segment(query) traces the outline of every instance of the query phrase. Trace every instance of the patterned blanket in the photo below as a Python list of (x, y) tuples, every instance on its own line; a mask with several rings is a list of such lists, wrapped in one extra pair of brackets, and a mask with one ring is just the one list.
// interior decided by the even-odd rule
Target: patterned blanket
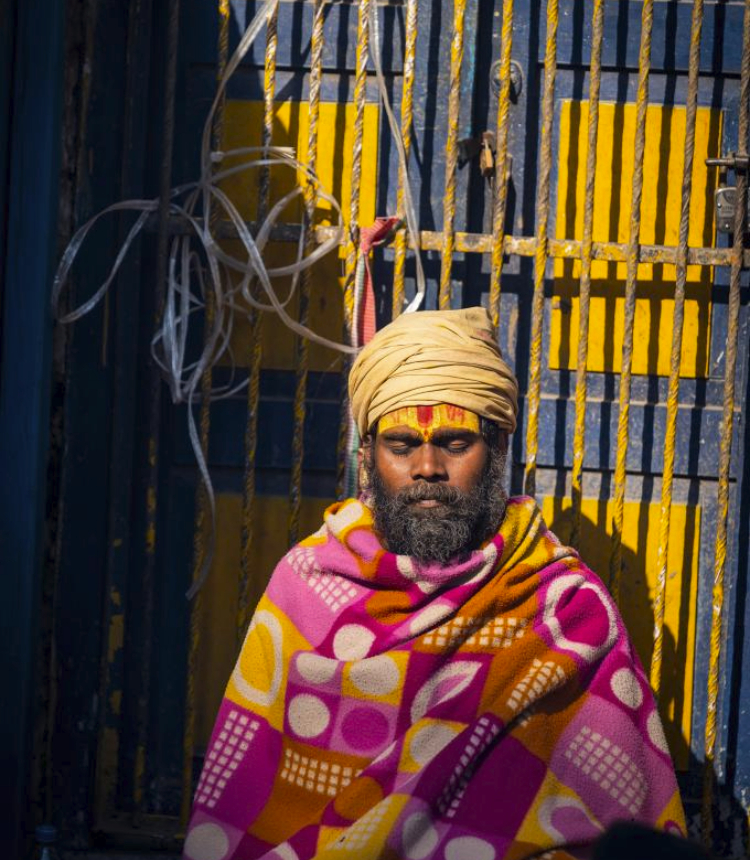
[(417, 567), (409, 558), (385, 552), (373, 531), (370, 511), (361, 501), (349, 500), (328, 508), (322, 529), (293, 548), (279, 564), (255, 614), (221, 706), (195, 796), (184, 856), (190, 860), (366, 858), (469, 860), (578, 857), (608, 824), (626, 818), (682, 833), (685, 822), (668, 750), (650, 688), (613, 602), (599, 579), (548, 531), (533, 499), (511, 498), (499, 534), (460, 565)]

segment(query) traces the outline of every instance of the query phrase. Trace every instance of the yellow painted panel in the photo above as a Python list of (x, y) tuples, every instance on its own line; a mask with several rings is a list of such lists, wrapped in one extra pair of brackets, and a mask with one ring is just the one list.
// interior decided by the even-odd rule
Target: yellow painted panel
[[(677, 246), (681, 206), (686, 114), (685, 107), (650, 105), (647, 110), (640, 240), (643, 244)], [(628, 242), (634, 161), (636, 105), (601, 103), (600, 110), (593, 226), (594, 242)], [(669, 375), (676, 267), (664, 264), (641, 264), (639, 268), (634, 331), (633, 373)], [(582, 240), (587, 149), (588, 102), (566, 101), (561, 105), (556, 237)], [(623, 312), (626, 272), (626, 264), (593, 261), (592, 273), (588, 370), (620, 372), (623, 336)], [(713, 199), (718, 171), (707, 169), (704, 158), (720, 153), (722, 115), (719, 110), (699, 108), (697, 112), (688, 244), (710, 248), (715, 243)], [(549, 362), (551, 369), (575, 368), (578, 346), (580, 261), (556, 259)], [(710, 332), (710, 293), (713, 275), (711, 267), (689, 266), (687, 276), (685, 319), (681, 365), (681, 376), (704, 378), (708, 375)]]
[[(340, 203), (344, 216), (348, 221), (354, 136), (355, 104), (323, 102), (320, 107), (317, 172), (324, 189)], [(341, 341), (343, 325), (343, 263), (344, 249), (337, 255), (332, 252), (312, 268), (309, 327), (330, 339)], [(378, 146), (378, 105), (368, 102), (364, 112), (362, 168), (360, 184), (360, 223), (369, 225), (375, 218)], [(263, 103), (249, 101), (228, 101), (225, 114), (224, 149), (260, 145), (263, 120)], [(277, 101), (273, 137), (273, 145), (294, 147), (300, 161), (307, 161), (308, 103)], [(263, 368), (295, 369), (296, 338), (273, 313), (266, 313), (263, 325)], [(233, 201), (245, 220), (252, 221), (257, 215), (258, 170), (249, 170), (226, 179), (222, 187)], [(271, 173), (271, 206), (303, 181), (302, 175), (288, 168), (274, 167)], [(294, 243), (275, 243), (267, 247), (264, 258), (268, 267), (284, 265), (294, 260), (298, 249)], [(336, 370), (339, 366), (338, 353), (311, 343), (310, 350), (310, 369), (320, 371)], [(231, 342), (235, 361), (243, 364), (250, 348), (248, 324), (237, 318)], [(300, 223), (302, 219), (302, 198), (298, 197), (285, 210), (280, 220), (289, 223)], [(329, 203), (322, 201), (316, 210), (315, 223), (322, 226), (336, 222)], [(282, 302), (289, 293), (292, 279), (277, 278), (273, 283)], [(296, 295), (286, 307), (291, 316), (297, 319), (298, 305)], [(228, 247), (237, 250), (237, 243), (227, 243)], [(236, 163), (227, 158), (226, 167)]]
[[(237, 624), (238, 586), (241, 566), (242, 498), (239, 494), (217, 493), (216, 551), (211, 570), (202, 594), (202, 613), (199, 623), (200, 646), (197, 657), (196, 678), (196, 739), (199, 746), (207, 744), (216, 714), (239, 650)], [(254, 540), (253, 557), (255, 561), (251, 585), (251, 610), (262, 596), (272, 571), (287, 549), (287, 528), (289, 505), (287, 498), (262, 496), (257, 498), (253, 508)], [(332, 501), (320, 499), (302, 499), (300, 528), (303, 535), (311, 534), (321, 526), (323, 511)]]
[[(677, 768), (686, 770), (689, 762), (689, 744), (691, 731), (699, 541), (700, 537), (700, 507), (675, 504), (672, 509), (665, 616), (662, 684), (660, 709), (671, 751)], [(621, 612), (648, 675), (653, 647), (653, 603), (655, 590), (660, 504), (634, 502), (625, 502), (623, 538), (623, 572), (621, 582)], [(582, 505), (581, 558), (606, 581), (608, 575), (611, 544), (608, 526), (612, 518), (613, 504), (605, 500), (584, 499)], [(542, 506), (544, 516), (551, 529), (564, 543), (569, 540), (572, 524), (570, 498), (546, 497)]]

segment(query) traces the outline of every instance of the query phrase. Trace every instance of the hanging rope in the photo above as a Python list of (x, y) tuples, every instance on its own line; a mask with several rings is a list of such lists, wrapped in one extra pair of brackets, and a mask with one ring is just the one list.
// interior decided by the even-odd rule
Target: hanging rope
[[(354, 281), (353, 298), (353, 317), (352, 334), (353, 344), (359, 347), (366, 345), (376, 332), (376, 308), (370, 257), (373, 249), (390, 241), (403, 224), (402, 220), (397, 216), (377, 218), (371, 227), (360, 229), (359, 253)], [(360, 446), (359, 432), (349, 409), (346, 431), (345, 466), (342, 492), (345, 498), (356, 496), (358, 492), (357, 477), (357, 453)]]

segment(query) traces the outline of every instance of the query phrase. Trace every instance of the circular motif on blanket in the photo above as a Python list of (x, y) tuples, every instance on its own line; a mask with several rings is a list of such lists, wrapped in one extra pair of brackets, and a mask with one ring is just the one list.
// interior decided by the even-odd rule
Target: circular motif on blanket
[(569, 842), (584, 841), (589, 841), (600, 834), (601, 828), (592, 820), (583, 804), (574, 797), (559, 795), (555, 795), (546, 799), (541, 805), (538, 813), (539, 821), (544, 832), (557, 841)]
[(297, 655), (296, 664), (297, 672), (307, 681), (313, 684), (324, 684), (331, 680), (335, 674), (337, 667), (336, 661), (311, 652), (303, 652)]
[(354, 624), (343, 625), (336, 633), (333, 642), (333, 650), (337, 659), (344, 661), (350, 661), (362, 659), (366, 657), (375, 639), (374, 633), (362, 625)]
[(495, 849), (491, 844), (484, 840), (477, 837), (469, 836), (464, 836), (451, 839), (447, 844), (445, 848), (445, 856), (446, 860), (467, 860), (468, 857), (472, 860), (494, 860), (496, 853)]
[(184, 846), (185, 855), (193, 860), (222, 860), (227, 855), (230, 846), (228, 836), (220, 825), (208, 822), (195, 826), (188, 834)]
[(484, 560), (476, 574), (468, 580), (467, 584), (474, 584), (483, 580), (489, 575), (496, 562), (497, 556), (497, 549), (494, 543), (491, 542), (481, 550), (481, 554)]
[(610, 680), (610, 686), (613, 693), (620, 702), (631, 709), (635, 709), (639, 708), (643, 701), (643, 691), (634, 672), (629, 667), (622, 667), (614, 672)]
[(685, 834), (682, 828), (675, 820), (669, 820), (664, 823), (663, 827), (665, 831), (684, 838)]
[(318, 736), (327, 728), (330, 721), (330, 711), (324, 702), (316, 696), (308, 694), (298, 694), (291, 699), (288, 708), (288, 717), (291, 728), (301, 738), (313, 738)]
[(275, 702), (281, 685), (283, 666), (282, 658), (283, 648), (283, 631), (279, 621), (269, 610), (259, 610), (254, 616), (247, 633), (246, 641), (250, 639), (252, 633), (258, 627), (264, 628), (271, 640), (273, 655), (273, 667), (271, 673), (271, 683), (267, 690), (258, 688), (251, 684), (242, 671), (242, 657), (237, 663), (232, 675), (232, 680), (238, 691), (248, 702), (265, 707), (269, 707)]
[(424, 767), (449, 743), (457, 736), (458, 731), (448, 725), (440, 723), (429, 723), (418, 730), (413, 736), (410, 742), (409, 749), (410, 757), (419, 765)]
[(389, 729), (388, 721), (385, 715), (375, 708), (363, 707), (356, 707), (347, 713), (342, 722), (341, 731), (345, 741), (354, 749), (364, 751), (371, 750), (383, 744), (388, 735)]
[(382, 696), (390, 694), (398, 687), (401, 675), (397, 663), (390, 655), (380, 655), (361, 661), (351, 668), (350, 675), (351, 681), (358, 690), (366, 695), (377, 696)]
[(348, 527), (352, 526), (363, 518), (364, 514), (364, 509), (361, 503), (355, 500), (343, 505), (331, 518), (331, 523), (334, 531), (339, 533)]
[(412, 560), (411, 557), (404, 555), (396, 555), (396, 562), (397, 568), (400, 574), (409, 581), (414, 582), (417, 580), (417, 573)]
[[(586, 580), (582, 574), (572, 573), (557, 577), (550, 583), (545, 597), (544, 620), (556, 647), (562, 650), (571, 651), (587, 662), (593, 662), (610, 648), (617, 636), (617, 626), (614, 610), (600, 586)], [(575, 613), (566, 612), (567, 604), (575, 599)], [(585, 624), (580, 620), (585, 618)]]
[(420, 578), (420, 575), (411, 557), (403, 555), (396, 555), (396, 565), (399, 572), (406, 580), (416, 584), (420, 591), (426, 594), (430, 594), (439, 587), (439, 583)]
[(434, 626), (441, 621), (447, 618), (453, 607), (439, 603), (433, 603), (420, 612), (411, 622), (409, 628), (411, 635), (417, 636)]
[(485, 558), (486, 562), (491, 564), (494, 563), (497, 557), (497, 547), (494, 542), (490, 541), (482, 550), (482, 552)]
[(420, 811), (413, 814), (404, 822), (402, 830), (402, 839), (403, 849), (408, 860), (424, 860), (435, 850), (439, 840), (439, 835), (428, 814)]
[(300, 860), (296, 852), (287, 842), (283, 844), (275, 847), (271, 853), (267, 856), (273, 860)]
[(647, 719), (647, 733), (650, 740), (656, 748), (667, 755), (669, 755), (669, 749), (660, 718), (657, 711), (653, 710)]

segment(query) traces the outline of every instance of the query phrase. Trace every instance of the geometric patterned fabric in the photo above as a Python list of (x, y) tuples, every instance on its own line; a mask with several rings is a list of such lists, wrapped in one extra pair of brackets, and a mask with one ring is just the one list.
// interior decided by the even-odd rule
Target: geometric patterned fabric
[(196, 793), (184, 850), (186, 860), (313, 860), (359, 858), (402, 860), (514, 860), (542, 856), (559, 859), (585, 856), (592, 841), (615, 820), (629, 819), (684, 834), (684, 817), (671, 761), (651, 690), (614, 604), (600, 580), (546, 528), (536, 503), (528, 497), (511, 498), (498, 534), (460, 563), (422, 566), (384, 550), (373, 530), (371, 512), (361, 499), (331, 505), (320, 530), (290, 550), (277, 567), (254, 616), (220, 709)]

